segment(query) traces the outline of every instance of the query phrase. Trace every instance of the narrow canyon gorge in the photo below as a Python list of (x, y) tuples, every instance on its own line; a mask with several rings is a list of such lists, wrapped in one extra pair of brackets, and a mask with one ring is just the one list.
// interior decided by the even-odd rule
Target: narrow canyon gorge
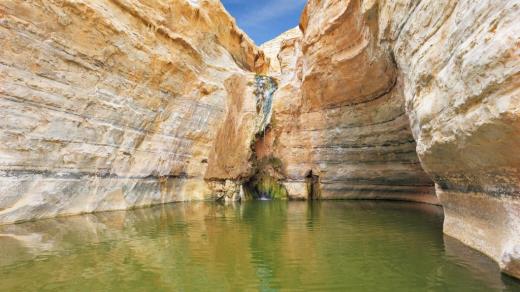
[(0, 225), (68, 215), (135, 208), (182, 201), (238, 201), (267, 198), (301, 200), (371, 199), (407, 201), (438, 205), (444, 209), (444, 233), (492, 258), (504, 273), (520, 279), (520, 19), (520, 0), (308, 0), (298, 26), (258, 47), (238, 26), (219, 0), (0, 0)]

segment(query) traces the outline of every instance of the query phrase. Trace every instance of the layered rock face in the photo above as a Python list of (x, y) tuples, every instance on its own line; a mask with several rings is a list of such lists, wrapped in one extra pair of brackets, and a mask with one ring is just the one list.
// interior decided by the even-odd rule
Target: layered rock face
[(309, 0), (301, 20), (303, 38), (286, 41), (278, 56), (293, 67), (282, 74), (282, 84), (275, 104), (273, 137), (268, 140), (273, 155), (282, 158), (287, 176), (287, 188), (294, 197), (309, 197), (309, 177), (317, 176), (322, 198), (388, 198), (435, 202), (429, 177), (421, 170), (417, 154), (424, 169), (435, 183), (437, 195), (446, 212), (444, 232), (496, 259), (504, 271), (514, 276), (520, 277), (520, 56), (519, 25), (520, 1), (369, 1)]
[[(417, 152), (424, 168), (435, 181), (437, 193), (445, 210), (444, 232), (485, 253), (495, 259), (505, 272), (520, 278), (520, 25), (518, 18), (520, 11), (520, 1), (441, 1), (416, 3), (412, 1), (402, 6), (394, 4), (384, 6), (380, 30), (382, 39), (391, 41), (398, 65), (405, 79), (405, 95), (413, 132), (417, 142)], [(395, 17), (396, 12), (404, 17)]]
[[(262, 170), (272, 180), (283, 184), (283, 191), (294, 199), (397, 199), (442, 204), (446, 213), (444, 232), (494, 258), (505, 272), (520, 278), (520, 24), (520, 0), (452, 0), (430, 1), (402, 0), (309, 0), (299, 26), (263, 46), (271, 61), (241, 32), (217, 0), (185, 0), (165, 1), (143, 0), (33, 0), (25, 1), (7, 0), (0, 2), (0, 216), (0, 224), (61, 215), (129, 208), (176, 201), (225, 198), (234, 199), (242, 192), (241, 184)], [(268, 71), (279, 80), (254, 75)]]
[(280, 76), (282, 72), (281, 71), (282, 66), (281, 62), (285, 59), (283, 58), (278, 58), (278, 55), (282, 49), (282, 46), (287, 46), (286, 42), (292, 40), (296, 39), (301, 38), (302, 34), (298, 26), (283, 33), (274, 39), (265, 43), (260, 46), (266, 56), (269, 60), (269, 74), (272, 76)]
[(377, 9), (365, 11), (360, 2), (332, 1), (327, 4), (310, 0), (302, 17), (303, 38), (299, 39), (288, 39), (282, 42), (279, 56), (282, 67), (281, 88), (275, 97), (273, 155), (282, 160), (287, 178), (286, 185), (292, 198), (307, 198), (312, 183), (319, 179), (319, 186), (311, 187), (320, 192), (313, 195), (326, 199), (366, 199), (370, 198), (393, 199), (438, 203), (431, 180), (422, 169), (415, 150), (415, 144), (405, 110), (402, 79), (389, 51), (379, 46), (377, 34)]
[[(237, 26), (218, 1), (177, 0), (173, 1), (129, 0), (104, 1), (35, 0), (27, 1), (7, 0), (0, 3), (0, 196), (0, 224), (61, 215), (129, 208), (175, 201), (212, 198), (213, 190), (204, 178), (223, 173), (217, 177), (233, 177), (248, 168), (250, 136), (254, 136), (254, 126), (241, 128), (244, 134), (236, 139), (237, 154), (234, 161), (242, 161), (228, 170), (229, 163), (211, 165), (210, 157), (215, 151), (219, 130), (225, 126), (224, 121), (237, 117), (247, 125), (255, 123), (254, 74), (268, 69), (263, 55)], [(236, 114), (239, 101), (249, 110)], [(245, 150), (237, 149), (244, 144)]]

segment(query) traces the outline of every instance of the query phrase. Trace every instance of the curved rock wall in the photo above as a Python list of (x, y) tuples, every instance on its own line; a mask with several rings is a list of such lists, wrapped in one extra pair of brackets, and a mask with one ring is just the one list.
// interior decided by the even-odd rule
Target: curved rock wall
[(441, 1), (371, 1), (309, 0), (301, 19), (302, 38), (286, 42), (297, 46), (283, 46), (278, 56), (293, 67), (282, 74), (282, 85), (277, 97), (274, 115), (277, 122), (269, 141), (273, 148), (272, 153), (284, 161), (287, 178), (287, 187), (293, 197), (306, 198), (308, 189), (304, 182), (310, 170), (319, 175), (323, 198), (387, 198), (435, 202), (428, 174), (435, 183), (436, 193), (445, 210), (444, 232), (485, 253), (497, 261), (505, 272), (520, 278), (520, 26), (517, 17), (520, 13), (520, 0)]
[(281, 63), (283, 59), (279, 59), (278, 55), (282, 48), (284, 42), (288, 40), (301, 38), (302, 33), (298, 26), (294, 28), (289, 30), (283, 33), (274, 39), (264, 43), (260, 47), (263, 51), (266, 56), (269, 60), (269, 74), (272, 76), (278, 76), (282, 74), (281, 69), (282, 65)]
[[(75, 1), (65, 0), (5, 0), (0, 3), (0, 172), (0, 224), (61, 215), (128, 208), (175, 201), (210, 198), (212, 191), (205, 180), (209, 157), (215, 146), (216, 133), (233, 107), (234, 97), (242, 93), (230, 92), (228, 85), (238, 79), (252, 79), (255, 71), (260, 73), (268, 69), (263, 54), (236, 26), (219, 1), (178, 0), (174, 1), (130, 0)], [(244, 98), (254, 100), (254, 95), (243, 92)]]
[[(284, 70), (281, 88), (277, 94), (274, 112), (276, 137), (274, 155), (280, 158), (284, 164), (287, 178), (287, 187), (292, 197), (305, 198), (310, 173), (319, 177), (321, 188), (321, 199), (363, 199), (373, 198), (407, 200), (434, 203), (438, 203), (431, 180), (422, 169), (415, 151), (415, 144), (406, 114), (402, 80), (390, 51), (380, 46), (378, 40), (378, 27), (377, 8), (364, 6), (360, 1), (309, 1), (303, 14), (301, 24), (303, 35), (302, 40), (286, 40), (279, 55), (281, 62), (299, 64), (294, 70)], [(299, 62), (294, 60), (297, 54), (301, 54)]]
[[(520, 278), (520, 27), (518, 23), (520, 0), (450, 0), (428, 1), (406, 0), (309, 0), (300, 22), (301, 34), (295, 29), (264, 45), (272, 61), (268, 61), (236, 24), (217, 0), (184, 0), (164, 1), (142, 0), (4, 0), (0, 6), (0, 224), (61, 215), (128, 208), (184, 200), (213, 198), (222, 193), (239, 193), (239, 184), (253, 172), (251, 157), (268, 161), (292, 198), (309, 198), (310, 194), (326, 199), (399, 199), (443, 204), (446, 216), (444, 231), (495, 259), (504, 271)], [(270, 71), (280, 80), (273, 102), (270, 126), (258, 138), (258, 124), (266, 115), (259, 110), (256, 74)]]
[(468, 1), (422, 1), (416, 5), (414, 0), (404, 7), (389, 6), (386, 15), (393, 15), (397, 9), (399, 15), (409, 15), (407, 19), (396, 19), (386, 27), (382, 22), (380, 32), (386, 31), (382, 38), (391, 40), (398, 65), (405, 79), (405, 96), (412, 129), (417, 141), (417, 152), (424, 168), (435, 181), (437, 193), (445, 210), (444, 232), (485, 253), (495, 259), (505, 271), (520, 278), (520, 24), (518, 18), (520, 14), (520, 1), (514, 0), (490, 1), (486, 0)]

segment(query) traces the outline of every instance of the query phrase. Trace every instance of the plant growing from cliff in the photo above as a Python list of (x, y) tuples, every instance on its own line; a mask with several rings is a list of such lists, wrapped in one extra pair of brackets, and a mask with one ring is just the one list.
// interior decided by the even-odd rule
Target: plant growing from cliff
[(244, 184), (244, 189), (246, 194), (246, 198), (259, 199), (264, 198), (284, 200), (288, 198), (288, 193), (285, 187), (275, 178), (265, 173), (259, 173), (253, 177), (250, 181)]
[(255, 170), (255, 173), (248, 182), (244, 183), (244, 187), (246, 198), (253, 199), (265, 198), (276, 199), (288, 199), (288, 192), (285, 187), (279, 180), (283, 177), (282, 173), (283, 169), (283, 165), (281, 160), (273, 156), (269, 156), (258, 160), (255, 159), (253, 162)]

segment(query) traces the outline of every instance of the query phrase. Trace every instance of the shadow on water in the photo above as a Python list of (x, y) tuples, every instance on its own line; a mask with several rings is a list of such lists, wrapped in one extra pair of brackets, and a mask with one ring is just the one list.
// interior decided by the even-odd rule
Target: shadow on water
[(185, 291), (237, 291), (250, 290), (273, 291), (281, 290), (314, 291), (332, 290), (346, 291), (520, 291), (519, 281), (502, 276), (497, 267), (491, 260), (448, 237), (442, 235), (442, 209), (435, 206), (408, 203), (364, 201), (318, 201), (312, 202), (256, 201), (233, 205), (202, 203), (175, 204), (134, 211), (104, 213), (46, 220), (15, 225), (0, 226), (0, 291), (62, 290), (89, 291), (97, 290), (162, 291), (180, 290)]

